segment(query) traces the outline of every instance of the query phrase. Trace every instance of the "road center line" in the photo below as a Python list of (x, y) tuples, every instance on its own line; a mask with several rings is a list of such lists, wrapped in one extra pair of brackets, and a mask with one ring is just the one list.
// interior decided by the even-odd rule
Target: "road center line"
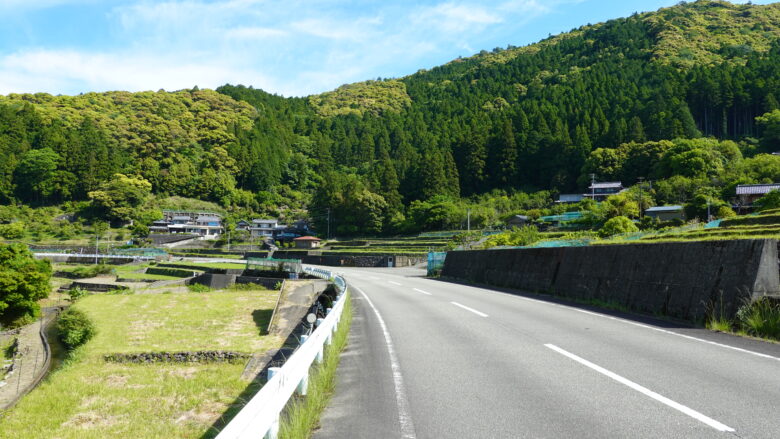
[(677, 410), (699, 421), (704, 423), (717, 430), (723, 432), (734, 432), (735, 430), (688, 407), (678, 403), (648, 389), (621, 376), (586, 360), (574, 354), (568, 352), (552, 344), (545, 344), (546, 347), (563, 355), (610, 378), (668, 406)]
[(432, 296), (432, 294), (428, 292), (415, 288), (413, 288), (413, 290), (422, 294), (423, 294), (427, 295)]
[(412, 419), (409, 413), (409, 404), (406, 395), (400, 366), (390, 334), (384, 321), (378, 310), (364, 292), (360, 288), (354, 287), (360, 293), (375, 313), (376, 317), (384, 336), (389, 354), (396, 396), (399, 420), (401, 432), (401, 437), (407, 439), (416, 439), (416, 435)]
[(399, 286), (402, 286), (402, 284), (397, 282), (392, 281), (388, 281), (388, 283)]
[(582, 313), (619, 322), (675, 336), (732, 350), (756, 356), (773, 360), (780, 361), (779, 357), (769, 355), (733, 346), (691, 336), (660, 328), (608, 315), (581, 309), (571, 306), (562, 305), (532, 298), (520, 296), (514, 296), (517, 298), (523, 300), (552, 306)]
[(469, 307), (453, 301), (449, 303), (471, 312), (482, 317), (488, 317), (488, 315), (486, 314)]

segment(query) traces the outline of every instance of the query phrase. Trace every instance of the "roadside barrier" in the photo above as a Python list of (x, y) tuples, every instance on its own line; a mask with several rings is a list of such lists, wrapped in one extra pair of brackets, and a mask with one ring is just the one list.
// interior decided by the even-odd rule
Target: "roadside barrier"
[(327, 270), (309, 267), (303, 267), (304, 272), (333, 282), (337, 291), (337, 299), (324, 319), (317, 319), (316, 328), (312, 334), (301, 338), (301, 344), (283, 366), (278, 368), (273, 367), (268, 369), (268, 381), (232, 420), (218, 434), (217, 439), (238, 439), (263, 437), (267, 439), (274, 439), (278, 436), (280, 415), (291, 396), (295, 393), (306, 395), (310, 368), (314, 362), (321, 363), (324, 358), (324, 347), (331, 344), (334, 333), (338, 327), (346, 298), (347, 286), (344, 279)]

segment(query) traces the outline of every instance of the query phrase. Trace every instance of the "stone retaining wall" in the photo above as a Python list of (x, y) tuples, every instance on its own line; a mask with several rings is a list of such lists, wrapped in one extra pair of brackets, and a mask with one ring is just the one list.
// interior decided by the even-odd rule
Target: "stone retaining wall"
[(661, 314), (691, 321), (702, 321), (713, 309), (730, 319), (743, 303), (761, 295), (777, 295), (780, 291), (780, 282), (778, 274), (778, 249), (776, 240), (733, 240), (717, 241), (555, 248), (516, 249), (477, 251), (454, 251), (447, 254), (441, 276), (475, 282), (584, 300), (597, 300), (614, 303), (636, 311)]
[(149, 363), (204, 363), (227, 362), (234, 362), (243, 361), (253, 356), (251, 354), (229, 351), (186, 351), (182, 352), (159, 352), (137, 353), (117, 353), (104, 355), (105, 362), (124, 363), (140, 363), (144, 364)]

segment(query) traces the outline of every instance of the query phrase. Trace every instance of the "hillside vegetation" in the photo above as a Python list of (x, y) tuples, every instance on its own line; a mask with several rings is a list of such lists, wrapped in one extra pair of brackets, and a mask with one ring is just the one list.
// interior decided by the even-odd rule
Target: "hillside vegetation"
[[(174, 196), (205, 200), (241, 214), (307, 216), (324, 231), (329, 216), (333, 233), (343, 235), (414, 232), (438, 228), (460, 228), (467, 209), (484, 211), (472, 226), (492, 226), (508, 215), (543, 208), (541, 214), (555, 213), (549, 202), (559, 192), (584, 192), (592, 172), (601, 180), (618, 179), (631, 186), (640, 176), (654, 181), (653, 202), (698, 205), (703, 197), (725, 204), (731, 200), (735, 184), (780, 180), (780, 157), (763, 154), (780, 150), (780, 5), (735, 5), (723, 1), (699, 1), (583, 27), (525, 47), (497, 48), (397, 79), (360, 82), (308, 98), (285, 98), (249, 87), (228, 85), (209, 91), (84, 94), (80, 96), (13, 95), (0, 99), (0, 154), (7, 159), (0, 164), (0, 202), (45, 205), (96, 200), (90, 193), (102, 190), (102, 212), (123, 184), (143, 189), (147, 180), (154, 200)], [(148, 222), (148, 210), (137, 219)]]

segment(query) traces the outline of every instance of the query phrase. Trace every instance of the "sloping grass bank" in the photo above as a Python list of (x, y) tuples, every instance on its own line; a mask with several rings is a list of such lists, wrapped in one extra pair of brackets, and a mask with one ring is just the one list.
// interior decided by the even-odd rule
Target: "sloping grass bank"
[(106, 362), (103, 355), (112, 353), (165, 352), (221, 350), (251, 353), (278, 346), (282, 341), (264, 334), (277, 297), (275, 290), (230, 292), (117, 295), (93, 295), (82, 298), (73, 306), (89, 316), (97, 329), (97, 334), (91, 341), (73, 351), (66, 363), (0, 419), (0, 437), (17, 439), (68, 438), (80, 439), (121, 437), (134, 438), (198, 438), (209, 432), (212, 424), (235, 405), (237, 400), (247, 389), (247, 382), (240, 378), (245, 363), (181, 363), (121, 364)]

